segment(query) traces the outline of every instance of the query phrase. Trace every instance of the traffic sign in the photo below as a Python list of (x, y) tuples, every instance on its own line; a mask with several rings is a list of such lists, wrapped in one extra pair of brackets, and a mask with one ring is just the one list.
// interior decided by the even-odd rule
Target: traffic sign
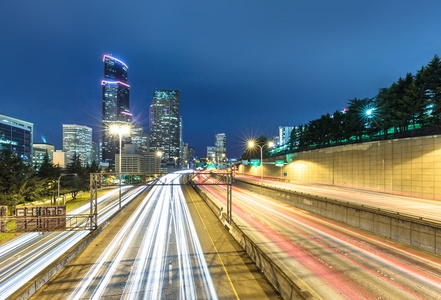
[(276, 160), (275, 162), (275, 166), (282, 166), (280, 167), (284, 166), (284, 161), (282, 160)]
[(260, 166), (260, 159), (251, 159), (251, 166)]

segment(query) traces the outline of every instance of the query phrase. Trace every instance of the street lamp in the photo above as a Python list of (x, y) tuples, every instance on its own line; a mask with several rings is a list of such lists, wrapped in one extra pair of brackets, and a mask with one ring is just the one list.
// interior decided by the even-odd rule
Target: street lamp
[(121, 180), (122, 160), (122, 136), (130, 133), (130, 128), (128, 125), (120, 124), (114, 124), (110, 126), (110, 132), (114, 134), (118, 134), (119, 136), (119, 208), (121, 208)]
[(60, 181), (61, 177), (69, 175), (76, 176), (77, 176), (77, 173), (70, 173), (66, 174), (61, 174), (58, 179), (58, 191), (57, 202), (60, 196)]
[[(251, 148), (252, 148), (256, 145), (260, 148), (261, 160), (260, 159), (261, 179), (261, 184), (263, 184), (263, 147), (253, 141), (249, 141), (248, 145), (250, 149)], [(274, 143), (273, 142), (269, 142), (268, 145), (268, 147), (273, 147)]]

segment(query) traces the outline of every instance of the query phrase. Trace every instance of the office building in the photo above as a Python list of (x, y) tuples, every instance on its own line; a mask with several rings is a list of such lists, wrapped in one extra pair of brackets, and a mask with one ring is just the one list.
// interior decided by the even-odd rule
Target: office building
[(53, 164), (61, 168), (65, 168), (67, 164), (66, 159), (66, 153), (61, 150), (56, 150), (53, 154)]
[(221, 164), (225, 162), (227, 153), (226, 140), (226, 134), (224, 133), (220, 133), (215, 135), (215, 145), (216, 151), (215, 149), (216, 162), (219, 164)]
[(76, 153), (80, 160), (82, 165), (85, 166), (92, 164), (92, 129), (86, 126), (73, 124), (63, 124), (63, 150), (66, 154), (66, 162), (67, 164), (71, 163), (74, 155)]
[(162, 153), (162, 161), (168, 164), (175, 164), (175, 160), (180, 158), (181, 127), (180, 110), (180, 90), (154, 90), (153, 101), (150, 107), (150, 122), (149, 126), (150, 134), (150, 148), (152, 152), (161, 151)]
[(96, 161), (94, 162), (99, 163), (101, 161), (100, 158), (101, 157), (99, 143), (93, 142), (92, 140), (92, 161)]
[(279, 145), (281, 145), (285, 144), (289, 142), (291, 133), (294, 127), (290, 126), (279, 126)]
[(47, 154), (48, 156), (49, 161), (52, 165), (53, 161), (53, 155), (55, 150), (54, 145), (46, 143), (34, 143), (33, 146), (33, 163), (34, 169), (38, 171), (44, 160), (45, 155)]
[(0, 114), (0, 150), (8, 148), (14, 153), (21, 157), (25, 162), (32, 163), (33, 151), (33, 123), (17, 119)]
[(188, 159), (188, 143), (184, 143), (183, 141), (182, 154), (182, 164), (181, 164), (184, 169), (187, 169), (188, 167), (189, 160)]
[(209, 160), (215, 162), (216, 160), (216, 147), (214, 146), (207, 146), (207, 160)]
[[(160, 165), (161, 161), (160, 157), (153, 152), (145, 152), (138, 148), (138, 145), (134, 144), (126, 144), (121, 154), (121, 173), (142, 173), (146, 172), (151, 173), (160, 173)], [(116, 169), (119, 170), (119, 152), (116, 155)]]
[(132, 126), (130, 135), (131, 139), (131, 143), (137, 145), (139, 150), (143, 152), (148, 152), (149, 150), (149, 135), (145, 133), (144, 134), (144, 129), (142, 126), (138, 126), (134, 125), (135, 126)]
[[(128, 67), (124, 62), (109, 55), (104, 55), (103, 59), (104, 65), (104, 78), (101, 83), (102, 87), (102, 162), (108, 163), (112, 168), (115, 163), (115, 155), (119, 150), (119, 137), (110, 132), (110, 126), (113, 124), (120, 124), (131, 125), (132, 117), (129, 111), (129, 91), (130, 87), (127, 80), (128, 72)], [(130, 138), (125, 137), (123, 143)]]

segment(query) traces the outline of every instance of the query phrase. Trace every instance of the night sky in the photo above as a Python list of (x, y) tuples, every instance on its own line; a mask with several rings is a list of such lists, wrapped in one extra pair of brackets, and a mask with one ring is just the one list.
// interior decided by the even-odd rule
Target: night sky
[(184, 140), (194, 147), (198, 156), (206, 156), (206, 146), (214, 145), (214, 134), (226, 132), (229, 157), (239, 157), (245, 146), (244, 140), (262, 135), (275, 136), (280, 125), (295, 126), (344, 108), (348, 99), (374, 97), (380, 88), (387, 87), (408, 72), (414, 73), (441, 51), (441, 1), (372, 0), (368, 1), (288, 0), (137, 0), (113, 1), (16, 0), (0, 2), (0, 52), (1, 56), (0, 113), (34, 123), (34, 142), (40, 142), (44, 138), (58, 149), (62, 148), (62, 124), (90, 125), (94, 131), (94, 140), (98, 141), (101, 121), (101, 81), (103, 77), (103, 55), (108, 53), (124, 61), (129, 66), (130, 109), (137, 124), (147, 126), (149, 109), (154, 89), (180, 89)]

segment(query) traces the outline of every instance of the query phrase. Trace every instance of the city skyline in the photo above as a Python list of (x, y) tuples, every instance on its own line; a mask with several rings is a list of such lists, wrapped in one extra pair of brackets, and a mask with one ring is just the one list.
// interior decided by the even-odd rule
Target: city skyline
[[(281, 1), (275, 4), (245, 1), (235, 5), (231, 3), (175, 3), (167, 0), (156, 3), (145, 3), (132, 6), (110, 1), (106, 5), (119, 7), (119, 22), (111, 22), (100, 1), (79, 7), (71, 3), (58, 3), (51, 1), (35, 3), (7, 2), (0, 5), (6, 16), (0, 21), (4, 46), (0, 51), (8, 74), (0, 82), (1, 113), (35, 124), (35, 143), (46, 140), (60, 150), (62, 142), (62, 123), (83, 124), (93, 128), (95, 142), (100, 135), (101, 119), (101, 106), (102, 56), (108, 53), (130, 66), (130, 109), (136, 124), (146, 127), (148, 123), (148, 109), (151, 102), (151, 93), (156, 89), (181, 89), (183, 104), (181, 114), (185, 120), (184, 141), (195, 148), (197, 155), (203, 155), (216, 132), (226, 132), (230, 157), (238, 157), (244, 149), (243, 140), (261, 135), (276, 136), (278, 126), (296, 126), (345, 107), (348, 99), (374, 97), (380, 89), (390, 85), (408, 72), (414, 73), (441, 51), (438, 29), (441, 23), (436, 13), (441, 7), (438, 1), (405, 2), (396, 0), (355, 3), (350, 1), (302, 3)], [(168, 19), (163, 18), (157, 11), (167, 11)]]

